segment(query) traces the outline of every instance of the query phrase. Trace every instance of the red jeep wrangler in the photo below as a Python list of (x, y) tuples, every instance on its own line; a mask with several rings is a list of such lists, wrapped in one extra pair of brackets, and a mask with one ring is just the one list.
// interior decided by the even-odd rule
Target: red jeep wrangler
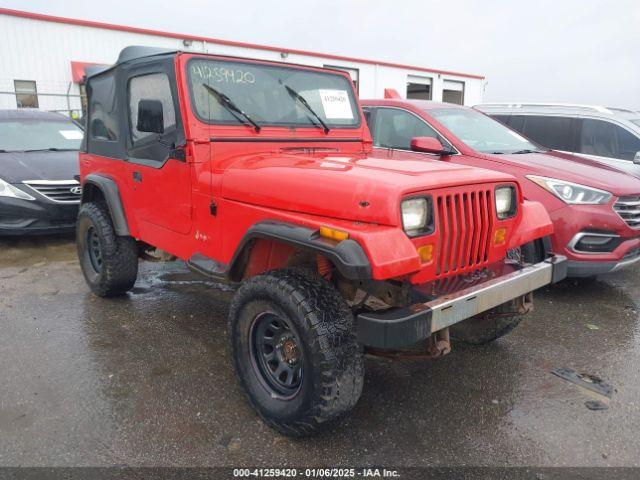
[(565, 276), (564, 260), (547, 253), (543, 239), (553, 231), (550, 220), (541, 204), (524, 201), (516, 180), (507, 174), (435, 161), (371, 159), (371, 137), (347, 74), (310, 67), (137, 47), (124, 48), (114, 66), (88, 77), (88, 126), (80, 162), (83, 197), (77, 225), (77, 247), (83, 272), (91, 289), (99, 296), (123, 294), (135, 285), (139, 257), (157, 248), (183, 259), (198, 273), (239, 283), (229, 314), (229, 334), (235, 370), (251, 404), (268, 424), (289, 435), (307, 435), (355, 406), (363, 385), (363, 351), (388, 355), (403, 347), (422, 345), (423, 356), (439, 356), (450, 351), (449, 335), (475, 343), (489, 342), (511, 330), (530, 307), (530, 292)]

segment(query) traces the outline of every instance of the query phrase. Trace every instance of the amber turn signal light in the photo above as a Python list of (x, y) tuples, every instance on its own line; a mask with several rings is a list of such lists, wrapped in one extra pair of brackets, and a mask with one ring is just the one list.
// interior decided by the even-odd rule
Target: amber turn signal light
[(330, 239), (334, 240), (339, 241), (345, 240), (349, 238), (349, 233), (326, 226), (320, 226), (320, 236)]
[(499, 245), (501, 245), (505, 243), (506, 239), (506, 228), (502, 227), (497, 229), (494, 233), (494, 244)]
[(419, 256), (422, 263), (428, 263), (432, 261), (433, 260), (433, 256), (434, 246), (431, 244), (427, 244), (429, 245), (425, 245), (418, 247), (417, 251), (418, 251)]

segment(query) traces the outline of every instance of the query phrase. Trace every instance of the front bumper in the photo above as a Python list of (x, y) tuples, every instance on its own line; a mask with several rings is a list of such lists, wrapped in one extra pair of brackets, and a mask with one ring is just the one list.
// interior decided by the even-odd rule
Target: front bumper
[(44, 234), (70, 232), (74, 230), (79, 206), (77, 203), (69, 204), (56, 203), (38, 199), (34, 201), (10, 198), (0, 196), (0, 236), (8, 235), (39, 234)]
[[(554, 224), (554, 232), (551, 236), (552, 242), (552, 250), (557, 253), (566, 256), (568, 260), (568, 277), (589, 277), (607, 273), (630, 264), (629, 256), (640, 247), (640, 231), (629, 227), (613, 209), (611, 205), (572, 205), (550, 212)], [(586, 251), (582, 248), (577, 248), (577, 241), (582, 235), (589, 236), (597, 235), (610, 236), (612, 239), (610, 251)]]
[(617, 271), (639, 263), (640, 261), (640, 247), (629, 252), (619, 261), (575, 261), (573, 260), (567, 261), (567, 277), (578, 278), (592, 277)]
[(486, 281), (482, 283), (430, 301), (401, 308), (386, 310), (380, 313), (370, 312), (359, 314), (357, 318), (357, 334), (359, 342), (366, 346), (378, 348), (396, 348), (410, 345), (427, 338), (438, 331), (521, 296), (549, 284), (558, 282), (566, 277), (567, 267), (566, 257), (555, 256), (546, 260)]

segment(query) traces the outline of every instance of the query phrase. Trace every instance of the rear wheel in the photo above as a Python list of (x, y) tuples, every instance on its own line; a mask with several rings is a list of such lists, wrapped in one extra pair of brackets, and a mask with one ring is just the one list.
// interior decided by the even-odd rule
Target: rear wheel
[[(450, 327), (450, 334), (453, 339), (472, 345), (480, 345), (489, 343), (506, 335), (519, 325), (524, 315), (518, 313), (518, 305), (516, 300), (512, 300), (481, 314), (477, 315)], [(529, 243), (508, 252), (508, 258), (523, 263), (538, 263), (545, 258), (544, 242), (540, 239)]]
[(107, 207), (103, 203), (89, 202), (81, 205), (78, 217), (76, 231), (76, 241), (79, 260), (83, 274), (91, 290), (97, 295), (105, 297), (123, 294), (132, 288), (137, 278), (138, 262), (138, 249), (136, 241), (132, 237), (116, 236)]
[(352, 409), (359, 399), (363, 384), (363, 364), (361, 348), (356, 340), (352, 314), (344, 301), (334, 288), (315, 273), (297, 269), (270, 272), (251, 278), (238, 289), (230, 308), (229, 323), (231, 349), (238, 380), (252, 406), (268, 425), (289, 436), (304, 436), (315, 432)]

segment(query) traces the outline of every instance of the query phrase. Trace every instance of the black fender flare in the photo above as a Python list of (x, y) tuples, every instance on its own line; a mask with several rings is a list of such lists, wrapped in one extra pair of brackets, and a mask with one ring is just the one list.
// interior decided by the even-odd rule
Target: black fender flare
[(228, 277), (232, 280), (239, 280), (247, 258), (246, 254), (249, 250), (247, 246), (256, 239), (262, 239), (273, 240), (326, 256), (344, 277), (351, 280), (369, 280), (372, 276), (370, 262), (361, 245), (354, 240), (350, 239), (335, 241), (321, 237), (318, 230), (289, 223), (277, 221), (261, 221), (251, 226), (247, 231), (240, 242), (228, 267)]
[(108, 207), (116, 235), (121, 236), (129, 236), (130, 233), (119, 193), (118, 186), (114, 180), (105, 176), (97, 174), (89, 174), (84, 178), (83, 185), (83, 195), (82, 202), (84, 203), (86, 200), (85, 194), (87, 185), (92, 185), (99, 189), (104, 197)]

